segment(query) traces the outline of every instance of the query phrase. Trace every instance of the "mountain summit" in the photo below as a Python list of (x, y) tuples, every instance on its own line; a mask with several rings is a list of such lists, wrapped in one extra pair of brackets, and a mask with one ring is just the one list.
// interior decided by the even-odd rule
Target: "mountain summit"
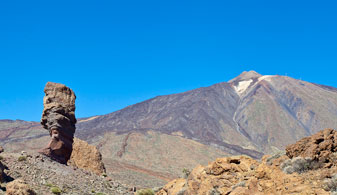
[(254, 79), (261, 77), (262, 77), (262, 75), (252, 70), (253, 71), (247, 71), (249, 72), (245, 71), (240, 74), (240, 75), (229, 81), (229, 83), (237, 82), (245, 80)]

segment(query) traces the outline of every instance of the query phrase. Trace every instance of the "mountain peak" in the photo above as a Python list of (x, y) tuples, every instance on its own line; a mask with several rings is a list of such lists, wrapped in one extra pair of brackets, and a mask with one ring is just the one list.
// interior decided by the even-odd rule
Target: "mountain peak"
[(249, 71), (245, 71), (240, 74), (240, 75), (229, 81), (229, 83), (231, 83), (237, 81), (247, 80), (261, 77), (262, 75), (253, 70)]

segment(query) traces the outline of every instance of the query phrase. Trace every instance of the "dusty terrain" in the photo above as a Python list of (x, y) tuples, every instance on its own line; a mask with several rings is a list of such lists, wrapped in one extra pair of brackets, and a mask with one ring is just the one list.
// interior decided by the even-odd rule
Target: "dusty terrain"
[(8, 182), (15, 179), (20, 179), (26, 182), (30, 188), (34, 190), (37, 194), (52, 195), (51, 188), (56, 187), (62, 191), (62, 194), (78, 194), (78, 195), (102, 193), (107, 194), (133, 194), (127, 186), (114, 181), (110, 178), (87, 171), (69, 166), (50, 160), (49, 158), (39, 154), (30, 152), (21, 154), (17, 153), (0, 153), (2, 158), (1, 162), (7, 167), (4, 172), (8, 175), (8, 181), (0, 185), (4, 188)]

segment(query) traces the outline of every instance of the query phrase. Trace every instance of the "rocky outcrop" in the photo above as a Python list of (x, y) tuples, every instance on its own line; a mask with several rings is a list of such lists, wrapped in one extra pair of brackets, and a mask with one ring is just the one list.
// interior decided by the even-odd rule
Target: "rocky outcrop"
[[(173, 195), (182, 194), (186, 195), (199, 194), (224, 194), (228, 195), (251, 194), (327, 194), (336, 189), (337, 184), (333, 178), (337, 178), (336, 174), (337, 170), (337, 154), (335, 153), (336, 147), (336, 131), (331, 129), (326, 129), (310, 137), (304, 138), (296, 143), (287, 147), (287, 155), (264, 156), (260, 162), (245, 156), (240, 156), (220, 158), (206, 166), (200, 166), (195, 167), (187, 179), (177, 179), (170, 182), (159, 191), (156, 195)], [(309, 160), (324, 165), (319, 167), (311, 168), (307, 162), (303, 164), (299, 163), (301, 159)], [(283, 169), (284, 165), (287, 161), (292, 161), (289, 166), (294, 166), (294, 171), (290, 172)], [(297, 159), (294, 162), (290, 158)]]
[(48, 82), (45, 87), (44, 92), (45, 92), (44, 103), (44, 108), (41, 120), (42, 127), (48, 130), (51, 137), (51, 140), (46, 148), (41, 151), (44, 154), (61, 163), (66, 163), (70, 158), (72, 150), (73, 139), (74, 137), (76, 120), (75, 115), (75, 101), (76, 97), (73, 91), (69, 88), (62, 84)]
[(95, 146), (90, 145), (86, 142), (82, 140), (75, 138), (74, 137), (73, 149), (70, 160), (69, 159), (68, 164), (75, 166), (79, 168), (93, 172), (99, 175), (105, 173), (105, 167), (102, 161), (102, 156), (101, 154)]
[(206, 166), (197, 166), (191, 173), (187, 179), (177, 179), (172, 181), (162, 188), (156, 195), (171, 195), (184, 194), (188, 195), (199, 194), (228, 194), (232, 195), (247, 194), (318, 194), (328, 194), (316, 181), (316, 185), (310, 184), (310, 182), (305, 180), (305, 178), (289, 175), (283, 172), (278, 168), (274, 166), (270, 166), (265, 163), (260, 163), (257, 161), (248, 157), (242, 156), (236, 157), (220, 158)]
[(325, 129), (309, 137), (306, 137), (293, 144), (286, 147), (286, 155), (290, 158), (299, 157), (309, 157), (314, 160), (324, 163), (328, 162), (331, 155), (333, 153), (337, 151), (337, 133), (335, 130), (331, 129)]
[(29, 185), (22, 180), (20, 179), (18, 179), (11, 182), (6, 185), (6, 195), (36, 195), (36, 194), (29, 186)]

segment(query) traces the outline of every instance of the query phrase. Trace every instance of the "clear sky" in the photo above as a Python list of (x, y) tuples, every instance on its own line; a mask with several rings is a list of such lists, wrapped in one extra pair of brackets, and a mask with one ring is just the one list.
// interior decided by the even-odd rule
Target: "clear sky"
[(2, 0), (0, 6), (0, 119), (18, 119), (39, 121), (42, 113), (43, 105), (43, 88), (47, 81), (60, 82), (72, 88), (77, 96), (77, 118), (109, 113), (155, 96), (176, 93), (229, 80), (246, 70), (253, 70), (265, 75), (273, 74), (286, 75), (308, 81), (337, 87), (337, 1), (297, 1), (221, 0), (217, 1), (177, 0), (132, 1), (128, 0), (66, 1), (33, 1)]

